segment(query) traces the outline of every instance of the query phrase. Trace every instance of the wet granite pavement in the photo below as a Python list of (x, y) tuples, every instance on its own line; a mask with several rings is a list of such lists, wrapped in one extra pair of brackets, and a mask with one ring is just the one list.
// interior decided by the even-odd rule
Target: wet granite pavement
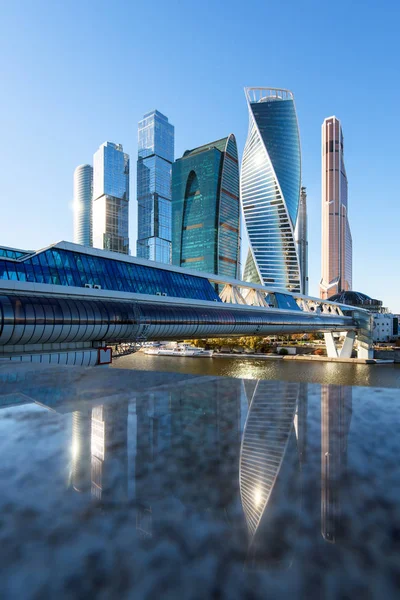
[(0, 367), (0, 598), (96, 598), (397, 598), (400, 593), (400, 434), (400, 390), (194, 376), (182, 374), (129, 371), (124, 369), (40, 368), (19, 365), (15, 368)]

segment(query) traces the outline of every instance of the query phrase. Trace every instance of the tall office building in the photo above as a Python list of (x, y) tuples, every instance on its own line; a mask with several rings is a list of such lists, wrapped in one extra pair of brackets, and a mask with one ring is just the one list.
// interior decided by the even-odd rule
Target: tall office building
[(322, 128), (322, 275), (320, 285), (320, 297), (326, 299), (335, 294), (352, 289), (352, 240), (348, 218), (348, 185), (343, 156), (343, 138), (340, 120), (333, 116), (325, 119)]
[(309, 281), (308, 276), (308, 237), (307, 214), (307, 195), (305, 187), (301, 187), (299, 209), (296, 230), (296, 236), (297, 250), (299, 259), (301, 282), (301, 293), (308, 296), (308, 285)]
[(92, 246), (92, 199), (93, 177), (93, 169), (91, 165), (84, 164), (77, 167), (74, 172), (73, 208), (73, 242), (79, 244), (86, 246)]
[(93, 178), (93, 246), (111, 251), (129, 254), (129, 158), (128, 154), (124, 153), (122, 145), (109, 142), (104, 142), (94, 155)]
[(244, 272), (244, 280), (261, 283), (270, 288), (286, 289), (290, 291), (300, 292), (301, 286), (300, 266), (294, 232), (296, 225), (300, 196), (301, 164), (300, 140), (293, 94), (290, 91), (270, 88), (246, 88), (245, 92), (249, 111), (249, 129), (243, 156), (241, 172), (241, 196), (249, 241), (249, 251)]
[(172, 173), (172, 262), (177, 265), (191, 269), (235, 277), (239, 277), (240, 244), (239, 229), (240, 217), (239, 194), (239, 173), (237, 148), (235, 136), (231, 134), (225, 138), (186, 152), (173, 164)]
[(139, 123), (138, 132), (137, 192), (138, 210), (138, 223), (137, 256), (143, 258), (165, 263), (171, 263), (171, 169), (174, 158), (174, 126), (168, 122), (168, 118), (156, 110), (146, 114)]

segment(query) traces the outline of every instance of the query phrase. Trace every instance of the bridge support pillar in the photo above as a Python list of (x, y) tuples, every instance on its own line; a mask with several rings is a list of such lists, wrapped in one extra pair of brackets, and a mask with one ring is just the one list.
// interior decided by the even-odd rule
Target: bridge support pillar
[(341, 349), (339, 350), (336, 345), (332, 332), (324, 333), (327, 355), (330, 358), (351, 358), (352, 351), (353, 349), (356, 336), (356, 331), (349, 331), (345, 333), (345, 337), (343, 345)]
[(338, 357), (338, 353), (335, 341), (331, 332), (327, 332), (329, 333), (324, 333), (324, 337), (325, 341), (327, 356), (330, 358), (336, 358)]
[(372, 347), (372, 342), (371, 344), (367, 344), (359, 341), (358, 346), (357, 353), (357, 357), (363, 359), (373, 359), (374, 357), (374, 351)]
[(340, 357), (343, 358), (351, 358), (351, 355), (353, 350), (354, 344), (356, 337), (356, 332), (354, 331), (348, 331), (346, 334), (342, 348), (340, 352)]

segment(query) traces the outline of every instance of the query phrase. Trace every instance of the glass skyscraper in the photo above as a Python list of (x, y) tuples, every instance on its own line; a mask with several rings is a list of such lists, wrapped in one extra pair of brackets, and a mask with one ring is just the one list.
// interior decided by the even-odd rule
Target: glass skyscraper
[(343, 155), (343, 137), (340, 120), (333, 116), (324, 120), (322, 127), (322, 275), (320, 285), (320, 297), (326, 299), (343, 291), (352, 290), (352, 238), (348, 218), (348, 184)]
[(84, 164), (77, 167), (74, 172), (73, 209), (73, 242), (79, 244), (86, 246), (92, 246), (92, 198), (93, 176), (93, 167), (88, 164)]
[(93, 246), (111, 251), (129, 254), (129, 158), (128, 154), (124, 153), (122, 145), (109, 142), (104, 142), (94, 155), (93, 180)]
[(249, 251), (244, 272), (244, 280), (261, 283), (272, 289), (277, 288), (297, 292), (301, 291), (301, 278), (299, 261), (294, 233), (297, 219), (300, 195), (301, 169), (300, 143), (297, 119), (293, 95), (290, 91), (270, 88), (245, 88), (249, 114), (249, 129), (243, 156), (241, 174), (241, 196), (249, 241)]
[(138, 225), (137, 256), (143, 258), (165, 263), (171, 263), (171, 170), (174, 159), (174, 126), (168, 122), (168, 118), (156, 110), (155, 110), (146, 114), (139, 123), (138, 130), (137, 194), (138, 208)]
[(300, 267), (301, 279), (301, 293), (308, 296), (308, 237), (307, 214), (307, 195), (305, 187), (301, 187), (300, 200), (297, 223), (296, 230), (296, 240)]
[(232, 133), (227, 137), (184, 153), (183, 157), (175, 162), (172, 169), (172, 262), (177, 265), (191, 269), (233, 277), (239, 277), (239, 249), (240, 244), (239, 229), (240, 220), (238, 155), (235, 137)]

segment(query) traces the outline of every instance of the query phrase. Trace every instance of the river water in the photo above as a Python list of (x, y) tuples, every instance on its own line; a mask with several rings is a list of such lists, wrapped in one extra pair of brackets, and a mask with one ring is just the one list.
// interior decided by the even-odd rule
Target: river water
[(132, 355), (118, 358), (114, 360), (113, 367), (138, 370), (183, 373), (198, 375), (221, 376), (238, 378), (276, 380), (311, 383), (334, 384), (353, 386), (364, 386), (400, 388), (400, 364), (382, 364), (370, 365), (341, 363), (290, 361), (271, 359), (241, 358), (232, 357), (204, 358), (163, 357), (148, 355), (141, 352)]
[[(41, 600), (80, 598), (122, 598), (181, 600), (312, 599), (398, 600), (400, 584), (400, 471), (397, 464), (400, 453), (400, 398), (399, 389), (338, 385), (338, 381), (395, 383), (399, 367), (302, 363), (237, 359), (181, 359), (138, 355), (115, 360), (115, 368), (87, 368), (25, 363), (0, 365), (0, 599)], [(335, 380), (336, 385), (288, 381), (298, 378)], [(215, 372), (235, 377), (203, 376)]]

